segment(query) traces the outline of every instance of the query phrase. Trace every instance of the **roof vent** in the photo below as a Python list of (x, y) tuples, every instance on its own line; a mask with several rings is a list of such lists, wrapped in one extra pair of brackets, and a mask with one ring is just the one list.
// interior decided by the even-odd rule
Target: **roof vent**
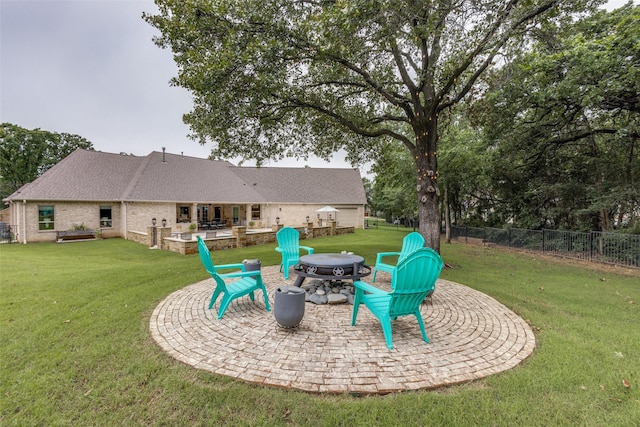
[(162, 159), (162, 163), (166, 163), (165, 152), (166, 148), (164, 147), (162, 147), (163, 156)]

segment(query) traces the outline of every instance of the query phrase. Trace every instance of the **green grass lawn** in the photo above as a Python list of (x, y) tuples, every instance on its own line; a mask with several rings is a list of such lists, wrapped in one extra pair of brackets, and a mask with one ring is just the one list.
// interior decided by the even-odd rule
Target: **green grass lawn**
[[(532, 356), (515, 369), (477, 381), (443, 389), (378, 396), (322, 395), (252, 385), (198, 370), (175, 361), (157, 348), (148, 331), (149, 318), (156, 305), (171, 292), (208, 277), (196, 255), (186, 256), (152, 249), (120, 239), (58, 244), (0, 245), (0, 425), (217, 425), (407, 426), (422, 425), (447, 426), (640, 426), (640, 271), (603, 267), (499, 249), (459, 244), (442, 244), (443, 259), (452, 267), (443, 271), (442, 277), (471, 287), (492, 296), (528, 320), (536, 332), (537, 347)], [(364, 256), (367, 263), (374, 264), (376, 252), (398, 250), (407, 228), (379, 227), (349, 235), (304, 241), (318, 252), (349, 250)], [(258, 257), (264, 266), (280, 263), (273, 244), (211, 253), (217, 264)]]

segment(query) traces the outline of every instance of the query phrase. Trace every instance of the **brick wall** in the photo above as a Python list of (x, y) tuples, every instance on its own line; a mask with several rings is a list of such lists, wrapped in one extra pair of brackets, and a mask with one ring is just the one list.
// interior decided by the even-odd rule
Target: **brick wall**
[[(209, 238), (203, 238), (210, 251), (223, 250), (232, 248), (266, 244), (276, 242), (276, 230), (263, 232), (246, 232), (246, 227), (239, 226), (233, 228), (233, 234), (228, 236)], [(195, 235), (193, 240), (187, 241), (176, 238), (168, 237), (162, 238), (158, 244), (162, 249), (171, 251), (185, 255), (197, 253), (198, 251)], [(308, 229), (310, 231), (308, 236), (304, 231), (306, 227), (295, 227), (300, 233), (301, 240), (309, 239), (331, 235), (332, 230), (334, 235), (354, 233), (355, 227), (324, 227)], [(282, 228), (280, 225), (277, 229)]]
[[(116, 202), (109, 203), (89, 202), (45, 202), (37, 203), (17, 204), (11, 207), (20, 216), (26, 212), (26, 242), (55, 242), (57, 231), (69, 230), (81, 224), (91, 229), (100, 230), (102, 238), (121, 237), (152, 247), (151, 218), (156, 218), (158, 231), (157, 244), (159, 248), (185, 254), (198, 252), (196, 242), (191, 243), (169, 238), (172, 232), (190, 232), (189, 223), (176, 224), (176, 205), (172, 203), (152, 203), (130, 202), (123, 204)], [(246, 227), (233, 227), (234, 236), (211, 239), (211, 249), (216, 250), (265, 244), (276, 241), (275, 232), (284, 226), (281, 222), (273, 231), (263, 232), (247, 232)], [(354, 232), (354, 227), (337, 227), (335, 221), (329, 221), (328, 226), (318, 227), (310, 217), (310, 222), (295, 226), (300, 233), (300, 240)], [(54, 227), (50, 230), (39, 230), (38, 217), (38, 208), (40, 206), (54, 206)], [(110, 206), (112, 210), (112, 227), (100, 227), (100, 206)], [(160, 225), (163, 218), (167, 220), (167, 227), (163, 228)], [(22, 233), (22, 224), (16, 230)], [(127, 233), (125, 237), (125, 222)], [(22, 242), (25, 236), (20, 236)]]
[[(26, 208), (22, 212), (23, 205), (20, 204), (16, 207), (18, 211), (18, 216), (22, 221), (22, 213), (26, 214), (26, 238), (27, 242), (43, 242), (56, 240), (56, 231), (63, 231), (70, 230), (81, 225), (94, 230), (100, 230), (102, 238), (117, 237), (122, 237), (123, 224), (121, 220), (121, 206), (119, 203), (77, 202), (43, 202), (41, 203), (27, 203)], [(54, 206), (54, 219), (53, 228), (49, 230), (40, 230), (38, 221), (39, 209), (40, 206)], [(110, 206), (112, 211), (112, 227), (101, 227), (100, 220), (100, 206)], [(20, 230), (22, 231), (24, 225), (21, 223)], [(21, 236), (19, 240), (23, 240), (25, 236)]]

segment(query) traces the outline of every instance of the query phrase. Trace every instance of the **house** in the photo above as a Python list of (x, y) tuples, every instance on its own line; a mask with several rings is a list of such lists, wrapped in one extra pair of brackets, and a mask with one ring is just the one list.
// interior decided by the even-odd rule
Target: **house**
[(271, 227), (276, 224), (299, 226), (307, 221), (326, 220), (325, 215), (316, 213), (323, 206), (330, 205), (338, 209), (333, 218), (339, 226), (363, 228), (366, 197), (358, 169), (334, 168), (314, 168), (238, 167), (228, 162), (196, 158), (156, 151), (142, 157), (78, 149), (32, 182), (22, 187), (3, 201), (8, 202), (12, 228), (19, 243), (56, 241), (56, 232), (81, 227), (100, 230), (103, 237), (119, 237), (131, 239), (134, 232), (146, 232), (154, 217), (158, 223), (166, 219), (166, 226), (177, 232), (184, 232), (216, 222), (226, 227), (242, 225), (252, 228)]

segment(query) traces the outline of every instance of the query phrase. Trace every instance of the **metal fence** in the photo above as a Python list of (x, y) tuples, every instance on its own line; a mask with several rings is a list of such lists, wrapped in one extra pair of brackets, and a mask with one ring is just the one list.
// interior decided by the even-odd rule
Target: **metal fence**
[(15, 226), (12, 226), (4, 222), (0, 222), (0, 243), (11, 243), (15, 238), (15, 236), (12, 230), (15, 229)]
[(505, 229), (451, 226), (451, 239), (478, 239), (483, 242), (502, 246), (541, 252), (548, 254), (577, 259), (636, 268), (640, 268), (640, 235), (596, 232), (583, 232), (552, 230)]

